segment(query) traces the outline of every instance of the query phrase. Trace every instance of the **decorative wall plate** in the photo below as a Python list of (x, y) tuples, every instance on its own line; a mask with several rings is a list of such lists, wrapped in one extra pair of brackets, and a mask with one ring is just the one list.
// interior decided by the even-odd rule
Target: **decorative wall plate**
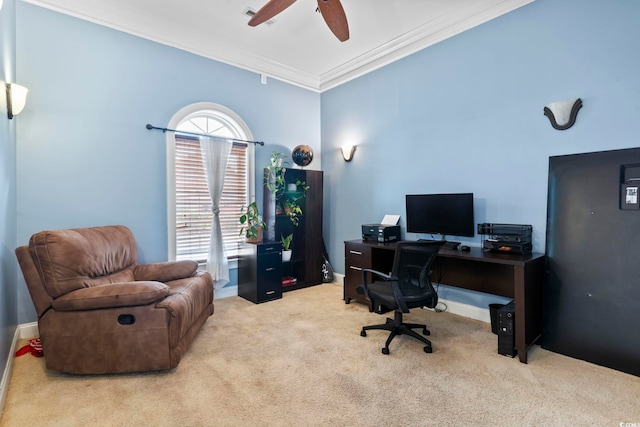
[(299, 145), (293, 149), (292, 154), (292, 159), (294, 162), (296, 164), (303, 167), (309, 165), (313, 159), (313, 152), (310, 146), (306, 145)]

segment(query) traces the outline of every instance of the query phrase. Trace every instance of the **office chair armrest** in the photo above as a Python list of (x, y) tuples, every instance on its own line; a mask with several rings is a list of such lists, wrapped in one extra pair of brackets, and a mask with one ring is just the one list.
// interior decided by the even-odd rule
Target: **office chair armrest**
[(392, 276), (388, 274), (383, 273), (379, 271), (365, 268), (362, 268), (362, 288), (365, 295), (367, 299), (371, 299), (368, 290), (368, 286), (367, 273), (370, 273), (379, 277), (386, 281), (392, 280)]
[(375, 270), (364, 268), (362, 270), (363, 279), (363, 283), (367, 284), (367, 277), (366, 273), (369, 272), (378, 276), (385, 280), (392, 280), (392, 276), (390, 274), (386, 274)]

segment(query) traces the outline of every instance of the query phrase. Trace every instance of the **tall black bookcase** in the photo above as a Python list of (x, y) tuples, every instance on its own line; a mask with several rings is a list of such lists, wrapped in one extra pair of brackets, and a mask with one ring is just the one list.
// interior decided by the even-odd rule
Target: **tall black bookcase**
[[(264, 235), (267, 241), (280, 241), (281, 237), (293, 233), (293, 239), (291, 244), (292, 256), (291, 261), (282, 264), (283, 286), (283, 291), (297, 289), (322, 283), (323, 277), (322, 271), (323, 231), (323, 171), (287, 168), (285, 172), (285, 183), (284, 190), (276, 195), (272, 194), (268, 188), (264, 185), (264, 209), (263, 214), (267, 229)], [(281, 210), (284, 201), (289, 198), (295, 198), (302, 211), (298, 225), (294, 225), (288, 215)], [(304, 182), (309, 187), (305, 193), (301, 188), (289, 189), (290, 184), (294, 184), (298, 181)], [(296, 280), (292, 284), (292, 278)]]

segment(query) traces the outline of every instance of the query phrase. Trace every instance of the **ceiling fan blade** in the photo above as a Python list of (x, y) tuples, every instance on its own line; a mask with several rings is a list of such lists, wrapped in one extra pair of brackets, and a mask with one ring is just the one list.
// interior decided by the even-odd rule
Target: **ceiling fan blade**
[(272, 18), (293, 4), (297, 0), (271, 0), (263, 6), (249, 21), (248, 24), (250, 26), (256, 26)]
[(318, 7), (326, 23), (337, 38), (343, 42), (349, 39), (349, 30), (346, 15), (342, 6), (339, 0), (317, 0)]

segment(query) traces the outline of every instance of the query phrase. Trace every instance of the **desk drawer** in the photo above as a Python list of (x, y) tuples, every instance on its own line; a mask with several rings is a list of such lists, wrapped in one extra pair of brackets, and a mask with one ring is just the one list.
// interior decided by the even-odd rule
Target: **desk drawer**
[(256, 304), (275, 299), (281, 298), (282, 292), (282, 256), (281, 254), (282, 246), (280, 242), (266, 242), (262, 243), (242, 243), (241, 250), (238, 260), (238, 295)]
[(282, 249), (282, 244), (279, 242), (274, 242), (272, 243), (264, 243), (257, 246), (257, 254), (258, 256), (275, 253), (277, 252), (279, 253)]
[(371, 247), (347, 242), (345, 245), (345, 267), (344, 290), (344, 299), (347, 304), (353, 299), (366, 303), (370, 305), (370, 301), (360, 294), (356, 293), (356, 287), (362, 283), (362, 268), (371, 268), (372, 262), (372, 252)]
[(257, 283), (256, 290), (257, 300), (261, 302), (273, 299), (277, 299), (282, 297), (282, 271), (281, 273), (282, 258), (280, 250), (276, 248), (276, 252), (266, 252), (262, 255), (258, 255), (257, 260)]
[(362, 283), (362, 267), (350, 265), (345, 267), (346, 271), (345, 272), (345, 284), (355, 289), (356, 286)]
[(362, 268), (371, 268), (371, 247), (349, 243), (345, 244), (345, 267), (348, 271), (348, 266), (354, 266)]
[(372, 255), (371, 247), (350, 243), (345, 243), (345, 282), (354, 287), (362, 282), (362, 274), (361, 272), (363, 268), (371, 268), (372, 264)]

